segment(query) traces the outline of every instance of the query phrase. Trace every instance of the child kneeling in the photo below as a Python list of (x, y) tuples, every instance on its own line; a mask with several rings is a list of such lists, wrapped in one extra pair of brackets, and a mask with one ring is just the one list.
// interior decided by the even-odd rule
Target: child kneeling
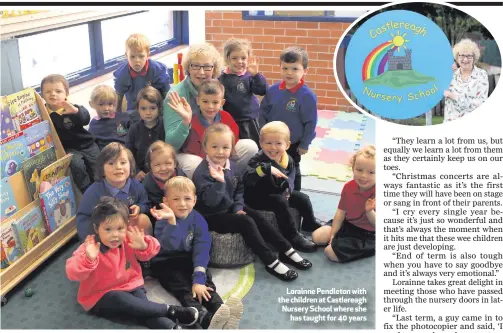
[(324, 245), (328, 244), (324, 251), (329, 260), (340, 262), (347, 262), (375, 255), (375, 222), (376, 218), (375, 205), (375, 147), (372, 145), (361, 148), (353, 157), (350, 162), (354, 175), (354, 179), (346, 183), (342, 191), (338, 208), (332, 222), (332, 226), (324, 226), (313, 232), (312, 238), (315, 243), (319, 245)]
[[(171, 293), (185, 306), (192, 306), (198, 309), (200, 313), (198, 324), (204, 329), (237, 329), (243, 312), (243, 304), (239, 299), (231, 297), (225, 305), (217, 292), (210, 273), (207, 267), (209, 262), (211, 243), (211, 239), (205, 219), (193, 208), (196, 202), (195, 187), (191, 180), (185, 177), (178, 176), (172, 178), (166, 183), (164, 203), (160, 203), (161, 209), (151, 208), (151, 214), (158, 220), (155, 226), (154, 234), (161, 244), (161, 251), (152, 261), (152, 270), (162, 286)], [(207, 311), (202, 308), (204, 304)]]
[(176, 321), (183, 325), (192, 325), (198, 318), (198, 310), (194, 308), (185, 308), (179, 306), (155, 303), (147, 299), (140, 267), (138, 260), (148, 261), (160, 251), (160, 244), (155, 238), (144, 234), (143, 230), (136, 227), (128, 227), (129, 214), (127, 206), (115, 198), (104, 196), (94, 209), (91, 218), (94, 233), (86, 237), (86, 239), (66, 262), (66, 273), (70, 280), (80, 282), (78, 294), (78, 301), (86, 311), (93, 312), (99, 316), (108, 317), (120, 316), (137, 319), (141, 324), (154, 329), (180, 329)]

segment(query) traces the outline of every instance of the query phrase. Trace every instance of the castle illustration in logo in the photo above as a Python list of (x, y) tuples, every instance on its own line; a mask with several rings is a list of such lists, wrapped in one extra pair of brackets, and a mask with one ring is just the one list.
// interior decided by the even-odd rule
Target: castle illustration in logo
[[(362, 79), (366, 85), (382, 85), (394, 88), (400, 88), (422, 84), (435, 81), (434, 77), (423, 75), (414, 70), (412, 64), (412, 49), (408, 49), (405, 43), (410, 41), (405, 39), (406, 33), (401, 36), (399, 30), (396, 36), (391, 33), (392, 39), (381, 44), (372, 50), (365, 59), (362, 68)], [(401, 46), (404, 49), (405, 55), (396, 55), (400, 50)]]

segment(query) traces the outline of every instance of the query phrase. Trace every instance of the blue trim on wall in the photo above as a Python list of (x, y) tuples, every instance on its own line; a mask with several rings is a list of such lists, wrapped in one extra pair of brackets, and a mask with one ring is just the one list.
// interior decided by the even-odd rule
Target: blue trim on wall
[[(250, 15), (248, 11), (242, 11), (242, 20), (253, 20), (276, 21), (291, 21), (314, 22), (351, 22), (355, 21), (358, 17), (345, 17), (323, 16), (285, 16), (265, 15), (263, 11), (257, 11), (259, 15)], [(327, 14), (327, 11), (324, 12)]]

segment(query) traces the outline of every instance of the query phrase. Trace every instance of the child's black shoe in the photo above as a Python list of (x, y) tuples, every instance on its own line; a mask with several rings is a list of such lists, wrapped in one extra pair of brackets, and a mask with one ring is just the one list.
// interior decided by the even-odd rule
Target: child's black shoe
[(224, 304), (222, 304), (215, 313), (206, 312), (206, 313), (201, 319), (200, 324), (203, 329), (222, 329), (229, 319), (230, 315), (230, 310), (228, 306)]
[(194, 307), (185, 307), (173, 305), (170, 305), (168, 309), (168, 313), (167, 317), (173, 321), (185, 326), (190, 326), (196, 323), (199, 317), (199, 311)]

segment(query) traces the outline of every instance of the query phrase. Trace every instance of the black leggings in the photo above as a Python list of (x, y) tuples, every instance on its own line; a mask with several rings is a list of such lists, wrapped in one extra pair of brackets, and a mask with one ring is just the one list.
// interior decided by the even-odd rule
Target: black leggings
[(238, 233), (242, 235), (246, 243), (259, 257), (262, 262), (266, 265), (272, 264), (277, 258), (273, 251), (267, 246), (266, 242), (270, 243), (279, 251), (284, 253), (292, 247), (290, 243), (284, 238), (282, 234), (278, 231), (256, 211), (246, 206), (244, 210), (248, 215), (240, 215), (233, 213), (224, 213), (205, 216), (209, 229), (221, 234), (230, 233)]
[(113, 317), (122, 316), (136, 319), (143, 325), (152, 329), (171, 329), (175, 324), (173, 321), (166, 317), (168, 313), (168, 309), (166, 304), (161, 304), (149, 301), (146, 296), (145, 288), (141, 287), (131, 291), (111, 291), (106, 293), (102, 297), (91, 310), (95, 315), (106, 317)]
[(290, 240), (297, 235), (298, 231), (295, 224), (294, 217), (289, 208), (296, 208), (299, 212), (302, 218), (302, 223), (313, 224), (315, 223), (315, 218), (313, 209), (308, 195), (294, 190), (288, 200), (281, 194), (257, 194), (245, 197), (246, 204), (253, 208), (253, 209), (271, 211), (275, 213), (279, 228), (286, 239)]

